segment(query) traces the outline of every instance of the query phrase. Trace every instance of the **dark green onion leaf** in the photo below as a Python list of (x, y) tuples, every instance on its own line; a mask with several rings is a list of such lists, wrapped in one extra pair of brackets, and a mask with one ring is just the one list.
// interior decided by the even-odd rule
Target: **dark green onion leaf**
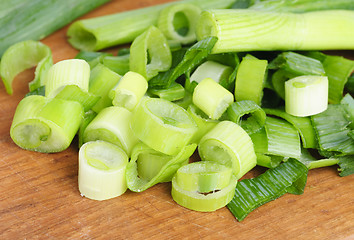
[(41, 86), (32, 91), (28, 92), (25, 96), (25, 97), (33, 95), (38, 95), (45, 96), (45, 86)]
[(338, 170), (340, 171), (339, 175), (342, 177), (350, 175), (354, 173), (354, 155), (350, 155), (348, 156), (344, 156), (339, 158), (339, 160), (338, 164), (340, 168)]
[(234, 198), (227, 206), (233, 215), (240, 221), (241, 221), (252, 211), (262, 205), (278, 198), (286, 193), (298, 194), (302, 194), (306, 185), (308, 169), (305, 165), (294, 159), (290, 159), (286, 162), (281, 164), (276, 168), (267, 170), (266, 172), (255, 178), (241, 180), (237, 185)]
[(199, 41), (190, 48), (186, 52), (182, 60), (176, 67), (165, 72), (159, 74), (155, 77), (149, 80), (149, 87), (161, 88), (165, 88), (169, 86), (180, 76), (185, 73), (189, 72), (193, 69), (199, 64), (209, 55), (217, 40), (217, 37), (209, 37)]
[(318, 141), (321, 154), (325, 156), (341, 155), (345, 155), (354, 154), (354, 140), (347, 134), (352, 130), (348, 127), (350, 123), (348, 115), (341, 104), (329, 104), (328, 109), (322, 113), (312, 116), (311, 117), (312, 123), (314, 127)]

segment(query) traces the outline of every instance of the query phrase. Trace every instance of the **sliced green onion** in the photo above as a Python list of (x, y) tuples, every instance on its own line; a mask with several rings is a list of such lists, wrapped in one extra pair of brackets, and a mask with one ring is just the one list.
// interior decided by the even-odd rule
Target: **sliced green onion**
[(172, 180), (172, 188), (171, 193), (174, 201), (175, 201), (180, 205), (189, 209), (197, 211), (208, 212), (214, 211), (227, 205), (231, 200), (233, 198), (237, 181), (234, 175), (230, 173), (224, 175), (227, 171), (228, 167), (215, 163), (203, 161), (204, 162), (196, 162), (180, 167)]
[(168, 71), (171, 66), (172, 60), (171, 52), (165, 37), (158, 28), (152, 26), (136, 38), (134, 40), (131, 46), (130, 53), (130, 70), (138, 73), (145, 77), (148, 81), (155, 76), (160, 72)]
[(154, 150), (143, 143), (139, 142), (134, 148), (132, 152), (132, 156), (127, 168), (126, 176), (127, 184), (128, 188), (132, 191), (137, 192), (141, 192), (158, 183), (170, 181), (175, 173), (180, 167), (188, 162), (189, 158), (194, 152), (197, 146), (196, 144), (191, 144), (183, 147), (176, 155), (170, 156)]
[(123, 75), (127, 73), (130, 69), (130, 54), (124, 54), (126, 55), (118, 56), (104, 56), (101, 61), (102, 64), (120, 75)]
[(103, 58), (106, 56), (110, 56), (113, 54), (102, 52), (95, 52), (85, 51), (81, 51), (74, 57), (77, 59), (82, 59), (89, 63), (91, 69), (93, 69), (97, 64), (102, 62)]
[(157, 23), (157, 27), (161, 30), (168, 40), (173, 40), (179, 43), (184, 44), (190, 44), (196, 41), (195, 29), (201, 10), (197, 5), (186, 3), (175, 3), (177, 4), (170, 5), (166, 7), (160, 12)]
[(28, 69), (37, 65), (35, 72), (35, 78), (29, 84), (29, 88), (31, 92), (41, 86), (45, 85), (45, 75), (48, 70), (53, 64), (52, 55), (50, 48), (42, 43), (36, 41), (28, 40), (13, 45), (7, 49), (2, 57), (1, 61), (0, 70), (0, 75), (5, 86), (6, 90), (8, 94), (12, 95), (13, 92), (12, 83), (15, 77), (20, 73), (26, 69)]
[(213, 61), (208, 60), (197, 67), (195, 71), (193, 73), (190, 78), (190, 82), (194, 81), (198, 83), (200, 83), (203, 79), (208, 78), (212, 78), (215, 82), (220, 83), (226, 79), (228, 79), (233, 71), (233, 69), (229, 66)]
[(54, 97), (56, 98), (73, 101), (76, 101), (80, 103), (83, 107), (85, 112), (89, 110), (99, 101), (100, 97), (83, 90), (78, 86), (76, 85), (67, 85), (62, 88), (62, 90)]
[(163, 89), (150, 88), (149, 91), (150, 94), (157, 96), (163, 99), (165, 99), (169, 101), (174, 101), (182, 99), (185, 95), (185, 91), (184, 87), (181, 84), (174, 82), (168, 87)]
[[(149, 87), (156, 88), (165, 88), (171, 85), (177, 78), (183, 74), (186, 74), (190, 72), (204, 60), (210, 53), (213, 47), (217, 40), (218, 39), (214, 37), (210, 37), (199, 41), (187, 50), (183, 56), (183, 59), (178, 62), (178, 65), (165, 72), (161, 73), (149, 81)], [(184, 52), (181, 50), (180, 54)]]
[[(117, 45), (131, 42), (138, 36), (151, 26), (157, 24), (160, 11), (164, 8), (172, 4), (176, 4), (175, 3), (167, 3), (144, 8), (127, 11), (95, 18), (79, 20), (73, 23), (69, 28), (67, 34), (69, 38), (68, 41), (76, 48), (89, 51), (94, 51)], [(230, 7), (235, 0), (188, 0), (180, 2), (194, 4), (204, 9), (211, 9), (226, 8)]]
[(295, 194), (302, 194), (306, 184), (308, 171), (307, 167), (298, 161), (290, 158), (287, 162), (283, 163), (276, 168), (267, 170), (266, 172), (255, 178), (242, 180), (238, 183), (235, 191), (235, 195), (231, 202), (227, 206), (233, 215), (240, 221), (241, 221), (252, 211), (262, 205), (278, 198), (288, 192)]
[(144, 97), (135, 109), (131, 125), (134, 133), (140, 140), (153, 149), (168, 155), (176, 155), (184, 146), (188, 144), (197, 130), (197, 126), (193, 119), (185, 109), (173, 103), (163, 99)]
[(202, 193), (207, 193), (215, 191), (220, 190), (228, 186), (230, 182), (232, 174), (232, 169), (223, 165), (214, 162), (204, 161), (200, 161), (198, 162), (194, 162), (178, 169), (176, 173), (176, 182), (178, 186), (187, 191), (196, 191)]
[[(354, 49), (354, 42), (349, 40), (354, 37), (354, 33), (351, 30), (354, 23), (354, 12), (349, 10), (338, 10), (316, 11), (296, 14), (294, 13), (281, 13), (265, 11), (260, 11), (248, 9), (221, 9), (204, 11), (201, 15), (197, 29), (197, 39), (199, 40), (210, 36), (214, 36), (218, 38), (218, 42), (214, 46), (212, 53), (253, 51), (262, 50), (317, 50), (344, 49)], [(340, 28), (337, 26), (340, 22)]]
[(329, 84), (329, 88), (328, 99), (329, 103), (339, 103), (343, 96), (344, 87), (348, 80), (349, 76), (353, 73), (354, 69), (354, 61), (349, 59), (344, 58), (340, 56), (332, 56), (326, 55), (325, 60), (322, 62), (326, 72), (326, 76), (328, 76)]
[(348, 114), (350, 122), (351, 122), (349, 126), (350, 126), (351, 129), (354, 129), (354, 101), (353, 97), (349, 94), (346, 94), (343, 98), (340, 103), (343, 107), (347, 114)]
[(84, 132), (84, 142), (99, 140), (107, 141), (120, 147), (130, 156), (132, 148), (137, 144), (138, 140), (133, 133), (130, 127), (130, 124), (132, 120), (132, 113), (126, 109), (121, 107), (112, 106), (102, 109), (98, 114), (89, 124), (86, 128)]
[(270, 154), (286, 157), (291, 157), (297, 159), (301, 156), (301, 147), (299, 134), (293, 125), (282, 119), (279, 119), (267, 116), (266, 120), (265, 129), (267, 135), (268, 143), (268, 149), (267, 153)]
[(117, 106), (124, 107), (131, 111), (135, 108), (138, 103), (145, 94), (148, 88), (147, 80), (141, 75), (135, 72), (129, 71), (122, 77), (118, 83), (114, 88), (109, 91), (109, 96), (112, 100), (112, 105)]
[(184, 109), (188, 109), (188, 108), (192, 103), (192, 94), (188, 91), (186, 89), (185, 93), (184, 98), (180, 99), (181, 100), (174, 101), (174, 103), (184, 108)]
[(325, 71), (323, 66), (321, 62), (314, 58), (307, 56), (294, 52), (281, 52), (269, 65), (269, 69), (282, 69), (288, 73), (288, 74), (292, 74), (296, 76), (305, 75), (317, 75), (321, 76), (325, 75)]
[(205, 113), (212, 119), (219, 119), (221, 116), (227, 109), (234, 100), (233, 94), (212, 79), (210, 78), (206, 78), (198, 84), (194, 90), (193, 95), (193, 103)]
[(285, 111), (291, 115), (300, 117), (309, 116), (317, 114), (326, 110), (328, 105), (328, 78), (323, 76), (301, 76), (288, 80), (285, 84)]
[(65, 150), (70, 144), (79, 128), (83, 115), (83, 110), (81, 105), (77, 102), (69, 101), (53, 98), (48, 98), (37, 95), (32, 95), (21, 100), (16, 109), (10, 131), (10, 135), (13, 141), (21, 148), (33, 151), (44, 152), (57, 152)]
[(246, 55), (242, 60), (238, 68), (236, 78), (235, 89), (235, 93), (234, 91), (236, 101), (251, 100), (255, 102), (256, 104), (261, 105), (261, 101), (263, 96), (263, 90), (268, 62), (267, 60), (261, 60), (256, 58), (251, 55)]
[(290, 79), (296, 77), (296, 75), (290, 73), (285, 70), (281, 69), (278, 70), (272, 74), (271, 79), (272, 88), (278, 95), (280, 97), (283, 99), (285, 99), (285, 82)]
[(89, 123), (97, 116), (97, 113), (91, 110), (90, 110), (86, 112), (85, 111), (82, 122), (81, 123), (78, 131), (79, 147), (80, 148), (84, 143), (84, 132)]
[(202, 160), (207, 161), (214, 161), (227, 166), (233, 169), (233, 172), (237, 179), (241, 178), (245, 174), (253, 168), (256, 164), (256, 156), (254, 150), (252, 141), (248, 134), (238, 125), (230, 121), (222, 121), (216, 125), (216, 126), (203, 136), (198, 145), (198, 151)]
[(351, 129), (347, 126), (351, 123), (348, 120), (348, 116), (342, 105), (338, 104), (329, 104), (327, 110), (323, 112), (316, 115), (311, 116), (311, 118), (316, 134), (321, 152), (325, 156), (329, 156), (341, 154), (345, 154), (347, 155), (354, 154), (354, 141), (351, 137), (347, 136)]
[(79, 154), (79, 160), (78, 183), (81, 195), (94, 200), (107, 200), (122, 195), (127, 189), (125, 175), (128, 162), (128, 157), (124, 151), (117, 146), (107, 142), (101, 141), (86, 142), (80, 149)]
[(220, 121), (216, 120), (210, 119), (206, 114), (193, 104), (190, 104), (187, 110), (188, 112), (192, 117), (196, 123), (198, 127), (198, 130), (194, 135), (191, 141), (193, 143), (199, 143), (200, 139), (215, 126)]
[(99, 112), (106, 107), (112, 106), (112, 101), (109, 95), (110, 92), (113, 88), (119, 81), (121, 79), (121, 75), (118, 74), (101, 64), (99, 64), (93, 69), (92, 69), (90, 78), (89, 87), (89, 92), (93, 94), (101, 97), (101, 98), (92, 108), (95, 112)]
[(354, 160), (354, 155), (350, 155), (352, 156), (344, 156), (339, 158), (339, 160), (338, 164), (340, 168), (338, 170), (340, 171), (339, 175), (342, 177), (347, 176), (353, 174), (354, 174), (354, 163), (353, 158)]
[(309, 170), (312, 169), (331, 166), (338, 164), (339, 160), (338, 158), (317, 159), (310, 154), (310, 152), (305, 149), (302, 149), (301, 157), (298, 160), (304, 164)]
[(266, 115), (263, 109), (253, 101), (251, 100), (245, 100), (241, 101), (233, 102), (227, 110), (227, 113), (230, 120), (241, 126), (248, 134), (251, 134), (258, 131), (263, 127), (265, 123)]
[(63, 60), (53, 65), (48, 71), (46, 77), (45, 93), (47, 97), (55, 97), (65, 86), (70, 85), (75, 85), (79, 87), (83, 91), (88, 92), (89, 83), (90, 75), (90, 67), (88, 63), (84, 60), (78, 59), (69, 59), (67, 60)]
[(287, 113), (282, 109), (277, 109), (263, 108), (263, 109), (266, 113), (266, 114), (275, 116), (280, 117), (284, 119), (290, 123), (296, 128), (300, 135), (302, 142), (303, 147), (306, 148), (317, 148), (317, 141), (315, 132), (312, 125), (310, 117), (299, 117), (293, 116)]

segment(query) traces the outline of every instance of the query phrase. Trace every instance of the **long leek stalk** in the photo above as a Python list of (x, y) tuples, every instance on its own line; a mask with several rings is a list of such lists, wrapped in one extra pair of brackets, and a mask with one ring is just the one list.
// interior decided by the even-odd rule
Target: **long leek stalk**
[(344, 10), (337, 10), (317, 11), (298, 14), (292, 13), (281, 13), (243, 9), (224, 9), (220, 10), (214, 10), (204, 11), (201, 16), (197, 29), (197, 40), (214, 35), (218, 40), (213, 49), (213, 53), (253, 51), (262, 50), (305, 50), (354, 49), (354, 42), (350, 40), (354, 38), (354, 33), (351, 28), (354, 24), (354, 11)]
[[(163, 4), (119, 13), (100, 17), (82, 20), (73, 23), (69, 28), (67, 34), (69, 38), (69, 42), (76, 48), (89, 51), (94, 51), (121, 44), (131, 42), (152, 25), (156, 25), (158, 20), (159, 14), (162, 9), (174, 3), (166, 3), (168, 4)], [(209, 9), (228, 8), (237, 0), (187, 0), (178, 2), (195, 4), (203, 9)]]

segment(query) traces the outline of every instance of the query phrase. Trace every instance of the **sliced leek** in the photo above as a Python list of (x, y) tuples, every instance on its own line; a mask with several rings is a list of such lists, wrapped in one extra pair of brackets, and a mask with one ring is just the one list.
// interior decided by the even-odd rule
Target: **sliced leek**
[(237, 181), (234, 175), (231, 174), (231, 169), (217, 163), (204, 161), (202, 162), (196, 162), (180, 167), (172, 180), (172, 188), (171, 192), (173, 200), (182, 206), (195, 211), (208, 212), (215, 211), (227, 205), (233, 198)]
[(216, 125), (216, 126), (203, 136), (198, 145), (198, 151), (202, 160), (207, 161), (214, 161), (232, 168), (233, 172), (237, 179), (241, 178), (245, 174), (253, 168), (256, 164), (256, 157), (252, 141), (248, 134), (240, 126), (233, 122), (229, 121), (222, 121)]
[(328, 78), (323, 76), (301, 76), (289, 80), (285, 82), (285, 111), (290, 114), (294, 116), (304, 117), (313, 115), (317, 114), (326, 110), (328, 105)]
[(48, 70), (53, 64), (52, 55), (50, 48), (42, 43), (36, 41), (28, 40), (26, 41), (20, 42), (13, 45), (7, 49), (2, 57), (1, 61), (0, 70), (0, 75), (5, 86), (6, 90), (8, 94), (12, 95), (13, 92), (12, 83), (14, 79), (18, 74), (26, 69), (33, 67), (37, 65), (35, 72), (35, 78), (29, 84), (29, 88), (31, 92), (41, 86), (45, 85), (45, 75)]
[(144, 97), (140, 102), (134, 111), (131, 126), (133, 132), (141, 141), (153, 149), (168, 155), (176, 155), (184, 146), (188, 144), (197, 130), (197, 126), (195, 122), (185, 109), (173, 103), (163, 99)]
[(198, 84), (194, 90), (193, 95), (193, 103), (212, 119), (216, 120), (220, 118), (221, 116), (227, 109), (231, 104), (233, 102), (234, 98), (232, 93), (210, 78), (206, 78)]
[(128, 162), (128, 157), (124, 151), (117, 146), (107, 142), (101, 141), (94, 141), (92, 142), (88, 142), (81, 146), (79, 153), (79, 159), (78, 182), (79, 190), (82, 196), (95, 200), (107, 200), (122, 195), (127, 189), (125, 175)]

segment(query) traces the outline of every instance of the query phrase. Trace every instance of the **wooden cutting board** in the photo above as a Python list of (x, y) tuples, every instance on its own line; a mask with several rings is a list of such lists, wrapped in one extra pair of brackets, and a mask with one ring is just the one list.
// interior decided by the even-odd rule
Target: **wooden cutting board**
[[(33, 77), (33, 69), (20, 74), (14, 82), (14, 95), (10, 96), (6, 94), (4, 86), (0, 83), (0, 239), (202, 239), (337, 239), (354, 239), (354, 176), (339, 177), (335, 166), (321, 169), (317, 169), (309, 171), (308, 182), (304, 194), (299, 196), (288, 194), (257, 209), (241, 222), (236, 221), (226, 207), (211, 213), (202, 213), (189, 210), (177, 205), (170, 196), (171, 187), (170, 183), (159, 184), (141, 193), (135, 193), (128, 191), (123, 195), (114, 199), (103, 201), (95, 201), (81, 197), (77, 187), (78, 153), (77, 144), (73, 143), (70, 148), (60, 153), (44, 154), (22, 150), (13, 143), (9, 135), (9, 129), (16, 106), (27, 91), (27, 84)], [(52, 49), (54, 62), (74, 57), (78, 51), (72, 48), (66, 41), (67, 26), (41, 41)], [(166, 2), (167, 0), (151, 0), (147, 1), (115, 0), (84, 16), (86, 18), (108, 14)], [(245, 176), (254, 177), (265, 170), (260, 168), (256, 168)], [(347, 56), (354, 57), (354, 51), (346, 51)]]

